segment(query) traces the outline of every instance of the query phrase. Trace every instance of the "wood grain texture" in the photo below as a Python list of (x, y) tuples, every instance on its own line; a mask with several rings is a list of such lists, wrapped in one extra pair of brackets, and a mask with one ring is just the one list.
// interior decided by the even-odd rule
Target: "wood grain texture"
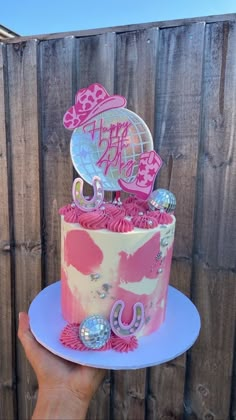
[(236, 39), (236, 25), (228, 22), (220, 24), (214, 24), (207, 26), (206, 33), (204, 63), (201, 143), (199, 161), (197, 200), (197, 212), (195, 230), (194, 259), (194, 273), (192, 285), (192, 297), (198, 308), (202, 319), (202, 327), (200, 337), (196, 345), (192, 348), (190, 355), (186, 391), (186, 412), (190, 419), (192, 415), (197, 418), (230, 419), (231, 392), (233, 373), (233, 360), (235, 340), (236, 299), (235, 250), (236, 234), (232, 224), (236, 215), (235, 206), (236, 202), (235, 189), (236, 180), (235, 117), (236, 63), (235, 43)]
[[(76, 91), (82, 88), (86, 88), (93, 83), (98, 83), (102, 84), (110, 95), (114, 94), (115, 60), (115, 33), (105, 33), (105, 34), (83, 38), (76, 40)], [(85, 194), (89, 195), (93, 194), (92, 189), (88, 184), (85, 184)], [(105, 192), (105, 199), (110, 200), (113, 195), (109, 192)]]
[[(174, 250), (174, 257), (171, 272), (170, 283), (189, 296), (192, 270), (192, 249), (197, 165), (200, 129), (199, 125), (201, 96), (202, 63), (204, 36), (204, 23), (194, 25), (184, 26), (160, 31), (158, 54), (158, 64), (156, 90), (156, 100), (155, 111), (156, 115), (155, 146), (163, 161), (163, 165), (157, 179), (158, 187), (166, 188), (172, 191), (176, 196), (177, 201), (176, 216), (177, 221)], [(175, 360), (163, 365), (151, 368), (149, 375), (149, 390), (147, 407), (150, 419), (166, 418), (171, 419), (181, 419), (183, 414), (183, 401), (186, 367), (186, 356), (184, 355)]]
[(5, 418), (10, 420), (15, 417), (16, 410), (14, 361), (15, 357), (14, 350), (14, 342), (12, 334), (14, 330), (14, 303), (12, 299), (11, 268), (11, 240), (10, 236), (9, 189), (8, 175), (9, 171), (9, 154), (7, 148), (7, 142), (6, 121), (5, 117), (7, 113), (9, 118), (7, 102), (7, 94), (5, 86), (7, 86), (6, 71), (7, 64), (6, 61), (6, 49), (4, 45), (0, 43), (0, 134), (0, 171), (1, 193), (0, 216), (0, 285), (1, 289), (0, 298), (0, 319), (1, 345), (3, 352), (0, 361), (0, 413), (5, 413)]
[(201, 330), (199, 338), (189, 353), (187, 378), (185, 400), (185, 419), (199, 419), (230, 420), (233, 418), (230, 413), (231, 399), (231, 390), (233, 373), (232, 369), (234, 354), (234, 344), (236, 313), (236, 298), (235, 273), (224, 270), (210, 268), (203, 262), (199, 261), (195, 261), (195, 283), (193, 289), (193, 299), (199, 311), (201, 319)]
[(63, 115), (73, 102), (77, 90), (95, 82), (101, 82), (109, 92), (124, 95), (128, 100), (128, 107), (140, 115), (151, 129), (157, 150), (165, 161), (157, 180), (157, 185), (172, 190), (177, 198), (177, 219), (176, 238), (170, 283), (192, 298), (200, 313), (202, 324), (200, 336), (191, 351), (166, 364), (145, 370), (108, 373), (105, 381), (92, 400), (87, 419), (188, 420), (236, 420), (236, 360), (235, 356), (236, 266), (236, 235), (234, 225), (236, 214), (235, 103), (236, 93), (236, 18), (233, 16), (121, 27), (75, 33), (77, 38), (69, 34), (42, 36), (40, 40), (14, 40), (0, 46), (0, 248), (0, 315), (1, 345), (4, 350), (5, 360), (0, 359), (0, 417), (7, 420), (30, 418), (36, 398), (37, 386), (35, 378), (15, 337), (16, 319), (19, 310), (27, 310), (30, 302), (43, 286), (58, 280), (60, 273), (60, 226), (59, 207), (71, 201), (71, 187), (74, 175), (69, 148), (71, 132), (65, 130), (62, 123)]
[[(109, 94), (114, 93), (114, 76), (115, 54), (115, 34), (111, 33), (76, 40), (76, 91), (81, 88), (84, 88), (93, 83), (101, 83), (106, 89)], [(87, 418), (92, 420), (111, 417), (110, 416), (110, 375), (108, 372), (106, 381), (104, 385), (100, 387), (92, 401), (88, 411)], [(85, 194), (93, 194), (91, 186), (87, 184), (85, 187)], [(105, 192), (105, 196), (106, 200), (110, 200), (113, 195), (109, 192)]]
[(60, 207), (72, 201), (71, 191), (73, 179), (73, 172), (70, 154), (70, 139), (71, 133), (63, 127), (63, 116), (74, 100), (73, 84), (74, 70), (74, 38), (58, 39), (51, 42), (46, 41), (40, 44), (40, 48), (39, 52), (40, 58), (40, 78), (39, 82), (40, 96), (41, 142), (42, 151), (41, 155), (42, 165), (42, 189), (43, 229), (44, 271), (44, 285), (52, 283), (60, 279), (60, 218), (58, 212)]
[(217, 15), (196, 17), (185, 19), (180, 19), (164, 21), (157, 21), (145, 23), (125, 25), (113, 27), (98, 28), (92, 29), (81, 30), (70, 32), (66, 32), (56, 33), (50, 34), (34, 35), (23, 37), (17, 37), (5, 40), (3, 42), (10, 43), (14, 43), (28, 40), (34, 38), (34, 39), (45, 40), (63, 38), (70, 36), (79, 37), (81, 38), (100, 34), (113, 32), (118, 33), (122, 33), (132, 31), (139, 31), (153, 28), (158, 28), (162, 29), (167, 28), (172, 28), (180, 26), (205, 22), (210, 23), (226, 21), (236, 21), (236, 13), (231, 13), (229, 14)]
[[(14, 225), (14, 252), (12, 264), (14, 264), (14, 273), (13, 292), (15, 296), (15, 315), (18, 319), (18, 313), (23, 310), (27, 311), (30, 303), (41, 289), (41, 239), (40, 216), (40, 188), (39, 169), (38, 106), (37, 83), (37, 41), (31, 41), (27, 43), (7, 45), (9, 101), (10, 117), (9, 121), (11, 156), (12, 198), (13, 212), (12, 217)], [(37, 383), (34, 375), (26, 359), (21, 345), (17, 340), (17, 375), (18, 381), (17, 388), (18, 414), (19, 418), (30, 418), (35, 403)]]
[[(154, 29), (135, 32), (125, 33), (117, 35), (116, 75), (116, 79), (115, 92), (127, 98), (127, 108), (135, 112), (143, 118), (153, 133), (154, 127), (154, 114), (153, 112), (155, 100), (156, 59), (157, 46), (158, 40), (158, 31), (155, 27)], [(128, 419), (132, 417), (140, 420), (145, 417), (146, 375), (146, 370), (142, 369), (137, 371), (125, 372), (113, 372), (113, 393), (114, 397), (113, 410), (113, 415), (115, 419)]]
[[(236, 230), (232, 228), (232, 222), (236, 215), (236, 196), (235, 192), (236, 174), (236, 55), (235, 47), (236, 37), (236, 23), (225, 22), (207, 26), (206, 35), (203, 89), (202, 134), (199, 174), (199, 192), (202, 198), (199, 203), (198, 210), (199, 216), (198, 221), (202, 219), (198, 226), (197, 246), (199, 257), (203, 256), (205, 262), (212, 267), (236, 269)], [(209, 211), (211, 215), (211, 223), (209, 223)]]

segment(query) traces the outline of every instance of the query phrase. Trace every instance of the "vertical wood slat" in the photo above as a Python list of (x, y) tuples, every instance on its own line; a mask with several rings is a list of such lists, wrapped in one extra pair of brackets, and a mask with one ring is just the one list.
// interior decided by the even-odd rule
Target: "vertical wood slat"
[(71, 105), (73, 96), (72, 88), (73, 84), (74, 64), (74, 39), (70, 37), (68, 38), (42, 42), (39, 47), (40, 61), (40, 89), (41, 107), (40, 111), (41, 115), (42, 171), (43, 171), (42, 184), (43, 232), (44, 260), (44, 284), (47, 285), (60, 279), (60, 218), (58, 212), (60, 207), (72, 201), (71, 195), (71, 191), (73, 180), (73, 173), (69, 145), (70, 133), (63, 126), (63, 118), (64, 114)]
[[(159, 187), (166, 188), (172, 191), (176, 196), (177, 202), (176, 215), (177, 219), (173, 262), (170, 283), (190, 296), (190, 291), (192, 264), (192, 248), (197, 165), (200, 130), (199, 126), (201, 98), (202, 64), (204, 41), (204, 23), (195, 25), (190, 25), (168, 29), (160, 31), (156, 94), (156, 128), (155, 143), (158, 151), (162, 157), (164, 162), (157, 180)], [(183, 399), (185, 382), (186, 362), (186, 353), (171, 362), (150, 369), (150, 380), (148, 386), (148, 413), (150, 419), (161, 418), (181, 418), (183, 414)]]
[[(76, 60), (77, 66), (76, 91), (80, 88), (86, 87), (95, 82), (100, 83), (105, 87), (109, 94), (112, 94), (114, 90), (114, 74), (115, 52), (115, 33), (109, 33), (98, 36), (83, 38), (76, 41)], [(99, 388), (91, 403), (87, 414), (87, 418), (92, 420), (104, 418), (108, 419), (110, 416), (110, 403), (109, 399), (110, 393), (110, 375), (108, 371), (104, 385)], [(88, 184), (85, 189), (85, 194), (91, 194), (91, 188)], [(111, 199), (111, 193), (106, 192), (106, 200)]]
[[(102, 84), (110, 95), (114, 92), (114, 79), (115, 71), (114, 73), (115, 57), (115, 33), (106, 33), (101, 35), (78, 39), (76, 42), (76, 64), (77, 68), (76, 87), (76, 92), (81, 88), (87, 87), (93, 83), (98, 83)], [(90, 195), (92, 194), (92, 188), (87, 184), (85, 184), (85, 194)], [(105, 192), (105, 199), (109, 201), (112, 197), (112, 193)]]
[[(18, 312), (23, 310), (27, 311), (30, 303), (41, 289), (41, 240), (40, 217), (40, 187), (39, 170), (38, 127), (37, 64), (37, 41), (32, 40), (28, 42), (7, 46), (9, 95), (10, 123), (11, 159), (12, 173), (13, 214), (14, 232), (14, 277), (15, 313), (18, 317)], [(30, 418), (36, 399), (36, 381), (32, 370), (27, 362), (21, 345), (17, 340), (17, 370), (18, 384), (17, 388), (18, 402), (18, 412), (19, 418)]]
[[(235, 374), (232, 378), (234, 346), (235, 302), (235, 232), (232, 222), (235, 218), (235, 74), (235, 22), (211, 24), (207, 25), (205, 53), (201, 122), (202, 134), (198, 173), (196, 173), (199, 100), (198, 95), (203, 43), (198, 34), (203, 32), (204, 23), (187, 24), (182, 26), (161, 29), (158, 58), (156, 52), (157, 29), (119, 34), (108, 34), (75, 40), (71, 37), (40, 42), (40, 67), (37, 61), (37, 48), (33, 41), (7, 46), (8, 54), (10, 113), (11, 160), (6, 152), (5, 109), (4, 96), (0, 96), (0, 177), (1, 181), (0, 228), (0, 269), (4, 276), (0, 306), (0, 312), (5, 314), (0, 321), (6, 346), (7, 362), (3, 367), (0, 360), (1, 384), (0, 408), (3, 408), (3, 418), (12, 419), (14, 412), (13, 372), (11, 365), (14, 354), (14, 342), (11, 337), (12, 323), (19, 309), (27, 309), (30, 301), (40, 289), (39, 278), (40, 229), (39, 224), (40, 206), (44, 215), (43, 229), (45, 241), (45, 284), (58, 280), (60, 265), (60, 220), (57, 213), (59, 207), (71, 200), (72, 168), (69, 152), (70, 133), (62, 127), (62, 115), (72, 103), (76, 89), (97, 81), (105, 85), (108, 91), (122, 94), (128, 98), (129, 106), (143, 118), (152, 130), (154, 126), (153, 99), (157, 98), (155, 140), (158, 151), (164, 159), (164, 165), (158, 177), (158, 185), (173, 190), (177, 197), (177, 229), (171, 283), (187, 294), (191, 292), (202, 319), (202, 331), (199, 339), (189, 353), (184, 402), (183, 391), (186, 360), (184, 355), (167, 364), (148, 370), (148, 383), (145, 390), (146, 372), (112, 372), (113, 381), (111, 407), (109, 412), (110, 377), (92, 402), (87, 418), (144, 418), (146, 405), (146, 418), (181, 418), (184, 405), (186, 418), (230, 419), (235, 417)], [(36, 383), (21, 351), (17, 345), (19, 418), (30, 417), (34, 404)], [(41, 121), (40, 130), (42, 141), (42, 183), (40, 193), (37, 189), (40, 182), (35, 166), (30, 180), (23, 164), (23, 156), (27, 148), (27, 173), (32, 172), (32, 164), (39, 154), (38, 146), (37, 118)], [(14, 228), (16, 242), (12, 260), (2, 249), (9, 244), (9, 217)], [(10, 264), (15, 270), (14, 293), (17, 305), (9, 313), (10, 289)], [(0, 48), (0, 92), (9, 87), (1, 64), (6, 65)], [(196, 176), (198, 180), (197, 215), (195, 222), (195, 238), (192, 232)], [(13, 217), (7, 213), (8, 187), (12, 184)], [(35, 258), (33, 268), (29, 248), (38, 239), (38, 250), (33, 251)], [(116, 75), (112, 76), (115, 53), (114, 40), (117, 35)], [(13, 180), (7, 179), (6, 155), (13, 174)], [(156, 63), (158, 59), (157, 88), (152, 90)], [(36, 88), (36, 65), (40, 82), (39, 97)], [(195, 255), (193, 268), (191, 256), (193, 238)], [(36, 192), (29, 192), (29, 184), (36, 183)], [(28, 223), (34, 215), (37, 220), (35, 225)], [(33, 144), (28, 138), (31, 124)], [(109, 63), (109, 47), (113, 55)], [(26, 201), (29, 206), (23, 215)], [(41, 106), (37, 110), (37, 97)], [(29, 204), (29, 194), (33, 201)], [(34, 199), (39, 197), (36, 205)], [(190, 285), (191, 271), (193, 275)]]
[(236, 23), (223, 22), (218, 24), (207, 25), (205, 47), (204, 62), (202, 121), (202, 130), (198, 180), (198, 191), (195, 246), (195, 272), (192, 289), (192, 296), (199, 309), (202, 320), (202, 327), (200, 337), (197, 343), (191, 350), (187, 388), (187, 402), (188, 414), (201, 418), (228, 419), (233, 418), (230, 412), (230, 402), (233, 371), (234, 344), (236, 313), (236, 285), (235, 264), (236, 234), (234, 226), (236, 202), (235, 188), (236, 180), (236, 161), (235, 132), (236, 120), (235, 116), (236, 102), (236, 54), (235, 50), (236, 36)]
[[(143, 118), (153, 134), (154, 128), (154, 117), (155, 89), (156, 67), (156, 58), (158, 39), (158, 30), (155, 28), (137, 32), (126, 33), (117, 35), (116, 75), (116, 93), (127, 97), (127, 108), (135, 112)], [(140, 369), (135, 371), (123, 371), (113, 372), (113, 407), (112, 407), (114, 419), (127, 419), (132, 418), (140, 420), (145, 419), (146, 375), (146, 369)]]
[(13, 326), (13, 305), (11, 291), (11, 269), (10, 246), (9, 205), (8, 201), (9, 197), (8, 180), (8, 164), (9, 166), (7, 151), (7, 138), (5, 116), (7, 112), (7, 106), (4, 93), (5, 89), (4, 84), (7, 85), (6, 77), (5, 73), (6, 69), (6, 61), (5, 46), (0, 44), (0, 133), (0, 171), (1, 193), (0, 216), (0, 285), (1, 289), (0, 300), (0, 319), (1, 345), (3, 352), (0, 362), (0, 411), (6, 420), (10, 420), (15, 417), (15, 409), (14, 370), (13, 362), (14, 352), (14, 347), (12, 338)]

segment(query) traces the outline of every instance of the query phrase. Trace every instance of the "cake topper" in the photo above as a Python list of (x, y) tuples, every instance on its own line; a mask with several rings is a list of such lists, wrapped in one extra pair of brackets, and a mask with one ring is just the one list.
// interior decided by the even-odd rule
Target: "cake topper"
[[(70, 145), (71, 159), (76, 170), (85, 181), (94, 186), (94, 177), (101, 182), (101, 189), (108, 191), (124, 191), (135, 195), (141, 199), (147, 199), (152, 191), (155, 178), (162, 164), (161, 158), (153, 149), (153, 140), (149, 129), (143, 120), (135, 113), (125, 108), (127, 100), (121, 95), (109, 95), (102, 85), (95, 83), (86, 88), (78, 91), (75, 98), (75, 104), (65, 113), (63, 121), (65, 127), (73, 132)], [(73, 187), (73, 195), (76, 194), (75, 204), (84, 211), (90, 211), (100, 207), (103, 202), (95, 199), (91, 202), (85, 200), (83, 195), (82, 188)], [(77, 180), (74, 185), (82, 184)]]

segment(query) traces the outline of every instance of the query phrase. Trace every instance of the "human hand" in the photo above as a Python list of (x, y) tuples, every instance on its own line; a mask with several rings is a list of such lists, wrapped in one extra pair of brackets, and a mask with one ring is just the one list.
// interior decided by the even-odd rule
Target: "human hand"
[(81, 419), (85, 418), (88, 406), (91, 399), (101, 382), (105, 374), (105, 370), (78, 365), (58, 357), (53, 354), (39, 344), (32, 335), (29, 325), (29, 318), (27, 314), (22, 312), (19, 316), (18, 336), (23, 346), (26, 356), (35, 372), (37, 377), (39, 388), (38, 400), (33, 418), (43, 419), (73, 419), (71, 418)]

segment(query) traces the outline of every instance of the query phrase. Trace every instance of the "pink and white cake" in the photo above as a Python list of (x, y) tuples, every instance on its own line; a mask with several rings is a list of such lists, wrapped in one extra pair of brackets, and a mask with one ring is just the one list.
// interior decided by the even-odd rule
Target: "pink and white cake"
[[(77, 92), (75, 105), (68, 110), (64, 118), (64, 126), (74, 130), (71, 141), (71, 153), (74, 166), (87, 182), (94, 186), (94, 197), (83, 197), (83, 180), (79, 177), (73, 182), (73, 203), (60, 209), (61, 219), (61, 300), (62, 314), (68, 324), (62, 332), (60, 339), (64, 345), (80, 350), (108, 350), (127, 351), (136, 349), (140, 337), (150, 335), (159, 328), (165, 319), (166, 307), (175, 229), (175, 219), (173, 212), (176, 203), (173, 193), (163, 189), (153, 190), (154, 181), (162, 163), (160, 156), (154, 151), (150, 132), (144, 122), (135, 114), (123, 108), (126, 103), (125, 98), (116, 95), (110, 96), (101, 85), (95, 84)], [(104, 202), (104, 184), (107, 190), (112, 191), (115, 198), (112, 202)], [(122, 201), (119, 194), (121, 189), (130, 195)]]

